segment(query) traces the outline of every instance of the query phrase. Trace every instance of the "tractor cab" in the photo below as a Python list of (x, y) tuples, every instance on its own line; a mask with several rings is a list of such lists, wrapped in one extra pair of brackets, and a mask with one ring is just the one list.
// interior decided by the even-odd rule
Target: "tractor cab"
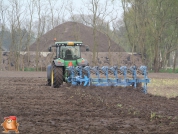
[(83, 46), (87, 47), (86, 48), (86, 51), (90, 51), (89, 50), (88, 46), (82, 44), (84, 43), (81, 42), (55, 42), (55, 45), (52, 45), (49, 49), (50, 53), (51, 51), (51, 47), (56, 47), (56, 59), (61, 58), (59, 59), (68, 60), (76, 60), (81, 58), (81, 47)]
[(66, 60), (75, 60), (81, 58), (81, 56), (80, 47), (78, 46), (62, 46), (58, 48), (57, 54), (59, 58)]

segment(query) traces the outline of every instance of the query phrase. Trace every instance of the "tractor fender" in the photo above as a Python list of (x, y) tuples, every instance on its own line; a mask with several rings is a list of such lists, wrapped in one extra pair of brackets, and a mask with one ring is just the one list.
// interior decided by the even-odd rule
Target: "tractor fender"
[(89, 66), (89, 64), (87, 60), (85, 59), (84, 58), (83, 62), (77, 63), (78, 66)]
[(51, 79), (51, 71), (52, 67), (50, 63), (47, 67), (47, 79)]
[(57, 66), (64, 66), (64, 62), (60, 62), (59, 60), (54, 60), (54, 64)]

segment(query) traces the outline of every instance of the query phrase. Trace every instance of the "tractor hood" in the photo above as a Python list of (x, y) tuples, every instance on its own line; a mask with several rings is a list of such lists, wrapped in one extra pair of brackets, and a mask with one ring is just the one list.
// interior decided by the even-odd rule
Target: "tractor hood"
[(75, 60), (65, 60), (58, 58), (59, 59), (55, 59), (54, 62), (56, 66), (66, 66), (64, 67), (73, 66), (87, 66), (88, 65), (88, 61), (87, 60), (82, 58)]
[(88, 64), (87, 60), (82, 58), (81, 59), (73, 60), (64, 60), (64, 66), (68, 67), (69, 66), (87, 66)]
[(71, 66), (76, 66), (77, 64), (77, 60), (65, 60), (64, 63), (65, 68), (66, 67)]

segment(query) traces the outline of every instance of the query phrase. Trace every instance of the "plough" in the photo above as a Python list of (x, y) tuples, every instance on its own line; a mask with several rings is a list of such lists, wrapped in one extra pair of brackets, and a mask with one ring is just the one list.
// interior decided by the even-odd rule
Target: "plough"
[[(136, 66), (132, 66), (129, 68), (125, 67), (127, 66), (122, 66), (119, 68), (116, 66), (111, 67), (105, 66), (101, 67), (101, 68), (97, 66), (92, 67), (88, 66), (82, 67), (83, 66), (79, 66), (73, 67), (75, 66), (70, 66), (66, 68), (68, 72), (67, 82), (73, 84), (71, 85), (75, 85), (92, 86), (90, 85), (97, 86), (125, 86), (123, 87), (130, 86), (134, 86), (135, 88), (141, 83), (143, 83), (143, 91), (146, 95), (147, 91), (147, 83), (151, 82), (150, 81), (147, 76), (147, 68), (146, 66), (142, 66), (138, 68)], [(113, 78), (109, 78), (110, 73), (114, 75)], [(138, 78), (138, 74), (144, 76), (143, 78)], [(100, 76), (100, 74), (104, 74), (104, 78)], [(127, 74), (131, 74), (131, 78), (128, 77)], [(123, 78), (119, 77), (119, 75), (124, 77)], [(94, 73), (95, 77), (93, 75)]]

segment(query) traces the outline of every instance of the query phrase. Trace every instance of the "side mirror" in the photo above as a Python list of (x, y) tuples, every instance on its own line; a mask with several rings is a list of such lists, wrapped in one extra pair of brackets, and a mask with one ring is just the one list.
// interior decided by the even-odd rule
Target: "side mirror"
[(52, 51), (51, 47), (49, 47), (48, 50), (50, 53)]
[(86, 51), (89, 51), (89, 48), (87, 46)]
[(86, 49), (86, 51), (89, 51), (89, 49), (88, 45), (85, 45)]

